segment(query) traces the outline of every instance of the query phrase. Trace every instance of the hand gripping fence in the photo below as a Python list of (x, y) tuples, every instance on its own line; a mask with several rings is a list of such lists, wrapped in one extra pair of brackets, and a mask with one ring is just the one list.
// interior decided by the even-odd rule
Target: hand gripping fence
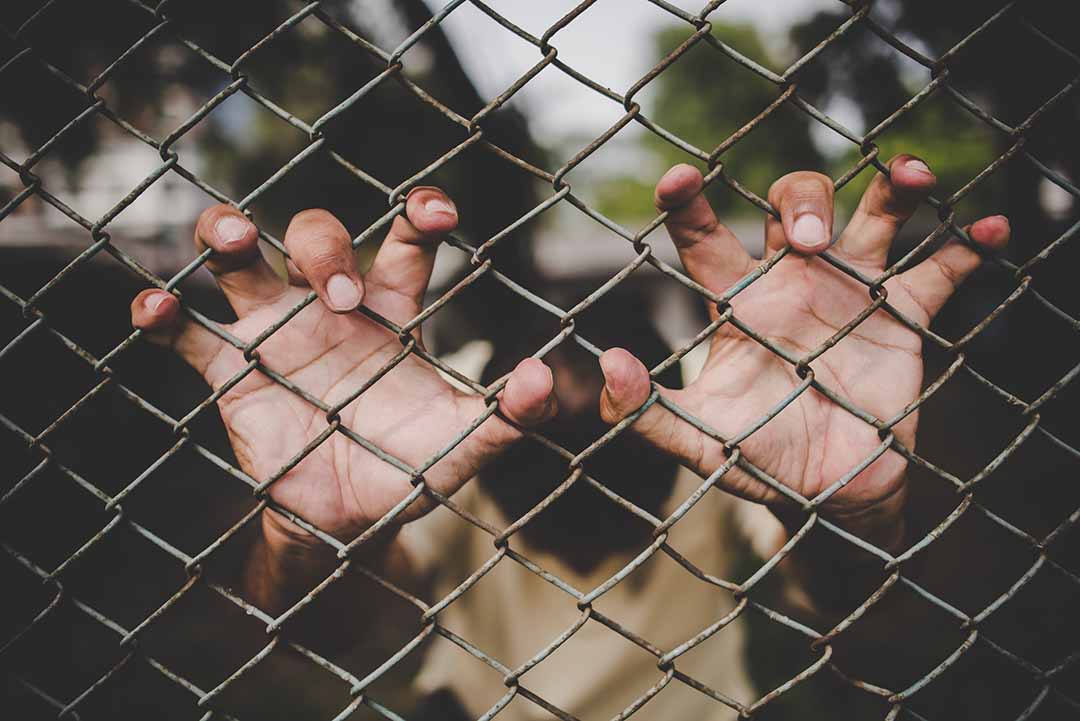
[[(26, 298), (0, 284), (0, 294), (25, 316), (27, 325), (0, 350), (0, 362), (31, 336), (51, 335), (96, 374), (100, 381), (42, 431), (33, 434), (0, 410), (0, 426), (23, 441), (33, 468), (0, 497), (0, 506), (11, 503), (49, 469), (58, 472), (111, 513), (110, 520), (54, 569), (33, 562), (33, 550), (2, 541), (4, 553), (51, 588), (52, 599), (0, 641), (0, 661), (17, 686), (60, 717), (77, 717), (86, 700), (137, 661), (192, 695), (193, 716), (232, 718), (221, 694), (279, 648), (289, 650), (346, 686), (352, 699), (335, 717), (343, 720), (362, 708), (392, 721), (404, 718), (370, 693), (371, 686), (433, 635), (441, 636), (504, 676), (506, 693), (482, 718), (493, 718), (518, 695), (560, 719), (577, 718), (529, 689), (525, 671), (542, 663), (591, 619), (656, 658), (657, 679), (616, 718), (630, 718), (669, 685), (683, 684), (748, 718), (811, 677), (829, 673), (855, 690), (882, 699), (886, 719), (925, 718), (909, 701), (977, 647), (989, 653), (1037, 690), (1015, 719), (1033, 718), (1048, 703), (1080, 718), (1080, 692), (1061, 681), (1080, 658), (1076, 651), (1050, 668), (1037, 665), (985, 630), (985, 621), (1041, 575), (1053, 573), (1080, 587), (1080, 579), (1050, 554), (1080, 518), (1078, 508), (1047, 536), (1037, 539), (979, 502), (980, 482), (1036, 433), (1077, 459), (1080, 452), (1041, 424), (1040, 410), (1080, 373), (1079, 364), (1033, 401), (1025, 401), (973, 369), (966, 361), (967, 345), (1023, 296), (1076, 333), (1080, 322), (1038, 292), (1031, 271), (1070, 241), (1074, 227), (1019, 266), (998, 256), (987, 259), (1011, 277), (1015, 289), (960, 340), (951, 341), (913, 322), (890, 305), (884, 283), (911, 265), (917, 255), (953, 236), (970, 243), (954, 207), (1006, 162), (1024, 162), (1076, 199), (1080, 189), (1024, 147), (1043, 115), (1068, 98), (1080, 82), (1080, 59), (1029, 21), (1020, 2), (974, 20), (969, 34), (938, 58), (928, 57), (870, 17), (871, 3), (846, 2), (851, 17), (781, 74), (769, 70), (713, 36), (710, 17), (726, 0), (712, 0), (695, 15), (663, 0), (647, 0), (686, 26), (687, 39), (621, 95), (595, 82), (558, 57), (558, 35), (597, 1), (584, 0), (537, 38), (479, 0), (451, 0), (392, 51), (380, 48), (312, 1), (230, 63), (179, 34), (175, 39), (228, 79), (228, 84), (165, 138), (150, 137), (119, 115), (96, 91), (143, 45), (157, 35), (173, 33), (169, 3), (129, 2), (155, 25), (86, 86), (40, 57), (28, 38), (34, 26), (64, 21), (64, 2), (50, 0), (19, 27), (2, 31), (14, 53), (0, 68), (0, 78), (35, 63), (83, 98), (86, 108), (20, 163), (0, 151), (0, 159), (25, 186), (0, 209), (0, 221), (32, 198), (53, 207), (90, 234), (88, 246), (41, 288)], [(474, 145), (551, 186), (551, 196), (507, 228), (476, 246), (451, 235), (447, 244), (468, 256), (473, 270), (412, 320), (400, 326), (363, 307), (360, 311), (401, 338), (402, 350), (349, 400), (412, 354), (468, 386), (487, 401), (487, 409), (447, 446), (417, 467), (401, 461), (346, 427), (333, 408), (261, 362), (258, 347), (303, 308), (316, 301), (315, 292), (249, 343), (237, 339), (181, 298), (185, 314), (242, 352), (248, 363), (239, 374), (177, 419), (123, 384), (113, 370), (114, 362), (140, 340), (138, 329), (109, 351), (97, 355), (52, 326), (39, 303), (78, 268), (100, 253), (108, 254), (144, 281), (171, 292), (214, 255), (208, 249), (170, 279), (158, 277), (110, 240), (109, 227), (115, 218), (162, 177), (172, 173), (242, 212), (308, 157), (321, 153), (361, 182), (386, 195), (389, 210), (351, 242), (357, 249), (404, 213), (406, 192)], [(764, 213), (779, 217), (775, 208), (726, 173), (722, 155), (785, 104), (851, 141), (863, 157), (834, 183), (839, 190), (864, 170), (888, 172), (874, 140), (931, 96), (943, 96), (1010, 141), (1008, 149), (951, 196), (929, 198), (941, 224), (916, 247), (877, 277), (869, 277), (826, 252), (823, 260), (867, 287), (868, 307), (821, 346), (801, 357), (759, 335), (735, 314), (730, 302), (788, 254), (782, 250), (721, 295), (708, 290), (656, 256), (645, 238), (665, 221), (662, 213), (637, 231), (626, 229), (585, 203), (564, 179), (629, 123), (637, 123), (707, 165), (706, 184), (722, 183)], [(598, 356), (603, 351), (577, 332), (576, 318), (645, 263), (715, 306), (720, 317), (650, 372), (655, 379), (727, 322), (796, 368), (803, 383), (739, 436), (728, 439), (654, 390), (643, 407), (576, 455), (534, 433), (533, 438), (566, 459), (566, 479), (543, 502), (505, 529), (493, 527), (427, 486), (424, 474), (496, 411), (500, 384), (484, 387), (418, 346), (410, 333), (485, 275), (559, 320), (561, 331), (533, 355), (540, 358), (561, 343), (575, 343)], [(737, 583), (710, 575), (667, 544), (669, 531), (727, 471), (737, 466), (795, 502), (809, 514), (804, 526), (745, 582)], [(588, 458), (622, 432), (655, 402), (725, 445), (729, 459), (667, 518), (659, 518), (618, 495), (588, 474)], [(490, 249), (527, 221), (565, 201), (628, 242), (636, 255), (621, 271), (572, 308), (562, 309), (507, 277), (488, 258)], [(342, 434), (412, 478), (412, 492), (360, 537), (342, 543), (270, 499), (267, 489), (334, 433)], [(576, 589), (513, 548), (515, 534), (576, 483), (588, 484), (654, 527), (651, 543), (628, 564), (595, 589)], [(738, 444), (811, 387), (877, 430), (882, 445), (872, 455), (814, 499), (802, 497), (743, 457)], [(539, 51), (536, 64), (478, 112), (466, 118), (430, 95), (403, 72), (402, 57), (429, 32), (466, 2)], [(634, 98), (692, 47), (706, 45), (776, 86), (776, 100), (713, 150), (702, 150), (648, 119)], [(846, 337), (880, 308), (952, 358), (947, 370), (894, 418), (877, 419), (816, 379), (809, 363)], [(301, 452), (267, 478), (252, 478), (193, 437), (188, 424), (251, 372), (262, 374), (324, 412), (327, 425)], [(580, 612), (579, 620), (520, 667), (513, 668), (440, 624), (440, 614), (499, 564), (518, 564), (569, 596)], [(492, 536), (492, 557), (445, 598), (431, 604), (389, 582), (354, 558), (354, 552), (423, 495)], [(901, 555), (892, 555), (843, 530), (816, 512), (820, 505), (889, 447), (956, 490), (955, 510)], [(270, 507), (284, 514), (338, 552), (339, 568), (285, 612), (275, 618), (202, 574), (202, 564)], [(345, 574), (364, 574), (415, 607), (422, 631), (363, 679), (282, 633), (294, 616)], [(460, 142), (394, 188), (341, 157), (321, 130), (382, 83), (393, 83), (462, 128)], [(839, 39), (861, 27), (925, 69), (929, 79), (923, 89), (874, 128), (862, 134), (853, 132), (799, 96), (799, 72)], [(554, 172), (513, 155), (485, 135), (484, 121), (549, 65), (624, 109), (623, 117)], [(377, 76), (309, 126), (261, 93), (244, 73), (251, 56), (271, 52), (276, 40), (310, 17), (386, 66)], [(948, 616), (967, 636), (958, 647), (906, 688), (880, 688), (833, 659), (833, 641), (898, 587), (904, 587)], [(187, 169), (174, 146), (226, 99), (240, 92), (311, 139), (301, 152), (243, 198), (231, 199)], [(980, 473), (965, 481), (899, 444), (891, 429), (926, 403), (950, 378), (964, 373), (1023, 416), (1026, 426)], [(126, 510), (124, 500), (182, 448), (195, 453), (253, 491), (259, 503), (195, 556), (181, 551)], [(832, 629), (809, 627), (755, 599), (754, 589), (815, 528), (876, 558), (887, 580)], [(176, 435), (175, 445), (119, 492), (112, 496), (71, 467), (49, 444), (55, 430), (108, 386)], [(1076, 77), (1015, 126), (996, 118), (950, 83), (950, 60), (991, 27), (1038, 37)], [(51, 191), (33, 169), (71, 130), (93, 117), (101, 117), (160, 154), (160, 165), (100, 218), (85, 218)], [(735, 610), (677, 648), (660, 648), (596, 609), (593, 603), (655, 555), (664, 553), (696, 578), (735, 599)], [(142, 641), (174, 605), (200, 585), (265, 624), (269, 642), (213, 688), (199, 687)], [(927, 552), (954, 523), (977, 514), (1029, 548), (1031, 566), (979, 614), (970, 615), (914, 580), (907, 564)], [(803, 636), (816, 657), (812, 664), (757, 700), (732, 698), (679, 669), (679, 658), (748, 612)], [(65, 584), (65, 571), (121, 525), (180, 563), (189, 579), (137, 625), (124, 625), (88, 603)], [(83, 615), (114, 635), (116, 661), (78, 695), (63, 695), (20, 674), (19, 651), (63, 609)], [(261, 230), (261, 240), (287, 256), (282, 242)]]

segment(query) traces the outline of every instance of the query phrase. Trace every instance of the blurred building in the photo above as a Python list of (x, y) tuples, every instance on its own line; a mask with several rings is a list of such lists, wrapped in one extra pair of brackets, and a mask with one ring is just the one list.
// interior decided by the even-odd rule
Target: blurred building
[[(42, 179), (42, 187), (89, 221), (96, 222), (150, 175), (160, 168), (163, 160), (151, 147), (108, 124), (103, 124), (99, 146), (74, 166), (68, 166), (54, 153), (47, 154), (31, 171)], [(187, 264), (193, 256), (191, 234), (193, 220), (208, 203), (208, 196), (175, 172), (166, 172), (108, 224), (107, 231), (114, 243), (155, 273), (167, 277)], [(24, 199), (0, 225), (0, 252), (31, 251), (36, 255), (53, 255), (65, 263), (93, 242), (88, 231), (35, 194)], [(30, 154), (13, 127), (0, 122), (0, 135), (5, 153), (22, 163)], [(179, 88), (171, 93), (167, 122), (188, 116), (195, 108), (193, 96)], [(192, 143), (182, 154), (183, 167), (197, 174), (205, 167), (198, 143)], [(19, 177), (11, 171), (0, 175), (0, 186), (4, 196), (12, 197), (25, 189)], [(198, 127), (191, 132), (197, 138), (201, 132)]]

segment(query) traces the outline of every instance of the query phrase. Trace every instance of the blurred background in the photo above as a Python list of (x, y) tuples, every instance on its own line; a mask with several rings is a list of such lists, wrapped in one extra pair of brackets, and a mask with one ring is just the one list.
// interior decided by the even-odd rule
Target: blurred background
[[(93, 223), (162, 165), (157, 151), (98, 112), (69, 128), (40, 157), (35, 153), (89, 105), (62, 75), (86, 86), (158, 24), (152, 13), (127, 0), (51, 3), (17, 40), (12, 34), (45, 5), (39, 0), (6, 0), (0, 14), (0, 142), (0, 258), (0, 285), (26, 300), (95, 241), (89, 232), (26, 188), (14, 165), (32, 158), (43, 188)], [(233, 78), (177, 39), (181, 35), (229, 64), (301, 7), (281, 0), (251, 5), (195, 0), (167, 8), (171, 21), (110, 72), (95, 94), (135, 131), (162, 141), (226, 87)], [(1019, 266), (1078, 228), (1078, 198), (1040, 172), (1027, 153), (1072, 184), (1080, 177), (1080, 99), (1073, 92), (1039, 116), (1022, 149), (962, 196), (955, 209), (961, 224), (992, 213), (1008, 214), (1015, 232), (1006, 258)], [(1080, 363), (1076, 244), (1065, 241), (1032, 270), (1031, 286), (1062, 312), (1056, 315), (1025, 292), (978, 334), (965, 349), (971, 368), (1027, 403), (1037, 399)], [(405, 74), (440, 102), (469, 118), (539, 62), (538, 49), (465, 1), (402, 56)], [(571, 307), (634, 259), (632, 244), (568, 203), (560, 201), (501, 240), (491, 255), (501, 272), (562, 308)], [(709, 152), (776, 100), (778, 87), (701, 42), (635, 96), (649, 120)], [(393, 188), (466, 139), (466, 130), (389, 80), (324, 127), (330, 146), (355, 167)], [(310, 137), (240, 91), (229, 96), (171, 145), (184, 169), (234, 201), (245, 197), (310, 144)], [(314, 122), (386, 68), (381, 61), (310, 16), (252, 56), (242, 67), (253, 89), (307, 124)], [(978, 35), (948, 61), (949, 84), (992, 116), (1015, 127), (1076, 79), (1080, 65), (1009, 18)], [(798, 95), (856, 134), (876, 127), (931, 82), (930, 72), (863, 27), (856, 27), (799, 72)], [(488, 140), (552, 174), (624, 115), (621, 105), (549, 65), (481, 124)], [(600, 0), (552, 39), (562, 63), (622, 94), (694, 30), (648, 0)], [(110, 494), (126, 487), (175, 442), (171, 432), (108, 385), (49, 433), (47, 444), (63, 462)], [(125, 511), (188, 554), (196, 554), (253, 506), (249, 490), (192, 452), (174, 454), (125, 505)], [(28, 718), (55, 718), (55, 711), (14, 680), (14, 674), (70, 701), (121, 657), (111, 633), (64, 607), (2, 655), (7, 703)], [(925, 405), (918, 440), (919, 455), (966, 481), (988, 466), (1032, 420), (969, 374), (961, 371)], [(1045, 552), (1068, 572), (1046, 568), (985, 622), (984, 633), (1042, 669), (1054, 668), (1077, 650), (1078, 546), (1075, 531), (1059, 534)], [(1017, 142), (937, 91), (877, 137), (883, 161), (902, 151), (925, 159), (939, 176), (938, 197), (948, 197), (985, 171)], [(921, 583), (972, 616), (1007, 591), (1037, 559), (1029, 545), (971, 512), (937, 541), (916, 576)], [(980, 483), (977, 499), (1018, 529), (1041, 540), (1080, 508), (1076, 453), (1037, 431)], [(64, 572), (65, 588), (131, 629), (183, 585), (183, 568), (120, 526)], [(651, 187), (670, 165), (696, 159), (633, 121), (564, 178), (578, 197), (632, 233), (655, 217)], [(783, 173), (810, 168), (839, 179), (863, 157), (852, 142), (787, 103), (720, 156), (728, 175), (762, 198)], [(209, 689), (266, 643), (262, 626), (207, 591), (186, 596), (141, 642)], [(98, 501), (51, 468), (0, 505), (0, 539), (46, 570), (56, 568), (111, 518)], [(838, 0), (728, 0), (710, 16), (716, 38), (779, 74), (837, 28), (852, 12)], [(33, 332), (0, 355), (0, 413), (33, 436), (48, 427), (101, 379), (48, 333)], [(459, 205), (462, 239), (479, 245), (552, 196), (552, 186), (475, 144), (423, 181), (446, 189)], [(53, 327), (100, 358), (130, 334), (128, 302), (145, 283), (104, 252), (65, 276), (36, 303)], [(169, 278), (193, 260), (192, 222), (215, 197), (175, 172), (167, 172), (108, 225), (111, 242), (161, 278)], [(329, 209), (357, 236), (387, 211), (387, 197), (321, 152), (303, 160), (249, 205), (259, 228), (280, 239), (291, 215), (311, 206)], [(440, 355), (497, 339), (537, 349), (558, 332), (557, 319), (484, 278), (424, 325), (429, 344)], [(979, 646), (916, 696), (912, 708), (933, 719), (1016, 719), (1041, 687), (1028, 675)], [(340, 685), (301, 659), (277, 652), (224, 697), (239, 718), (332, 718), (348, 701)], [(947, 657), (968, 633), (928, 604), (901, 647), (840, 643), (841, 664), (888, 688), (905, 688)], [(952, 48), (1005, 4), (994, 0), (914, 3), (880, 0), (870, 17), (931, 59)], [(645, 264), (614, 291), (609, 301), (650, 317), (670, 347), (679, 347), (706, 325), (704, 307), (683, 287)], [(199, 378), (171, 355), (140, 342), (110, 363), (117, 379), (174, 417), (182, 417), (209, 394)], [(191, 697), (142, 663), (124, 669), (128, 682), (104, 684), (82, 708), (83, 716), (197, 718)], [(336, 0), (322, 4), (327, 13), (382, 49), (392, 50), (442, 7), (436, 0)], [(755, 716), (764, 719), (882, 719), (887, 706), (824, 672)], [(802, 638), (756, 616), (746, 659), (762, 695), (814, 661)], [(979, 271), (935, 323), (935, 333), (960, 339), (1017, 289), (1017, 277), (997, 266)], [(11, 637), (49, 603), (52, 591), (6, 555), (0, 554), (8, 611), (0, 620), (0, 643)], [(912, 523), (926, 533), (954, 510), (961, 497), (938, 476), (914, 469)], [(762, 211), (718, 182), (707, 191), (718, 213), (752, 252), (762, 251)], [(487, 5), (537, 38), (575, 6), (568, 0), (534, 3), (494, 0)], [(1041, 427), (1076, 448), (1076, 387), (1067, 383), (1039, 410)], [(1062, 3), (1023, 3), (1025, 18), (1075, 54), (1080, 48)], [(350, 654), (347, 667), (363, 676), (417, 629), (404, 609), (402, 625)], [(0, 427), (5, 494), (42, 459), (16, 434)], [(215, 319), (231, 319), (205, 268), (178, 286), (190, 303)], [(445, 247), (430, 292), (434, 300), (470, 271), (469, 255)], [(199, 443), (232, 458), (213, 408), (191, 424)], [(893, 252), (898, 259), (938, 225), (928, 206), (907, 225)], [(31, 324), (15, 304), (0, 299), (0, 348)], [(382, 682), (372, 695), (404, 713), (412, 702), (400, 678)], [(850, 213), (873, 173), (864, 170), (837, 195), (841, 219)], [(244, 550), (240, 539), (212, 560), (209, 572), (228, 580)], [(927, 382), (943, 373), (954, 357), (928, 348)], [(662, 259), (678, 264), (662, 228), (646, 239)], [(1032, 718), (1072, 718), (1052, 698)], [(1080, 683), (1074, 663), (1058, 677), (1062, 689)], [(761, 602), (781, 608), (781, 589), (765, 587)], [(745, 550), (744, 579), (762, 562)], [(378, 239), (358, 250), (362, 264), (371, 259)], [(695, 14), (701, 3), (679, 0), (671, 4)]]

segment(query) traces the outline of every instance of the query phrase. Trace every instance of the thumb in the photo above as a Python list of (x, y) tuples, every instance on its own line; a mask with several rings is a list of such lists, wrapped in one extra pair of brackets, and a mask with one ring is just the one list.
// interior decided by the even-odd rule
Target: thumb
[[(632, 415), (648, 400), (652, 392), (651, 377), (642, 362), (624, 349), (616, 348), (606, 351), (599, 360), (605, 383), (600, 399), (600, 414), (605, 422), (615, 424)], [(686, 423), (658, 403), (654, 403), (628, 427), (656, 449), (672, 456), (680, 463), (702, 474), (702, 439), (700, 431)], [(680, 395), (679, 391), (660, 388), (661, 396), (674, 400)]]
[(520, 362), (509, 376), (505, 387), (499, 395), (499, 407), (505, 416), (522, 427), (533, 427), (553, 417), (557, 411), (557, 405), (551, 369), (541, 361), (534, 358), (527, 358)]
[(651, 384), (649, 374), (642, 362), (623, 348), (616, 348), (606, 351), (599, 360), (605, 382), (600, 399), (600, 413), (603, 420), (608, 423), (615, 424), (634, 412), (647, 401), (651, 393)]

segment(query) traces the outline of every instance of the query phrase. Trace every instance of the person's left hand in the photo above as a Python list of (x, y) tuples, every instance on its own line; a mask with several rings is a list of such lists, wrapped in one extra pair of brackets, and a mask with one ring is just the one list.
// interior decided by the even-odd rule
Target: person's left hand
[[(873, 279), (881, 274), (896, 233), (936, 182), (927, 165), (910, 156), (899, 156), (890, 163), (891, 179), (880, 174), (872, 181), (850, 223), (832, 247), (833, 183), (826, 176), (808, 172), (792, 173), (773, 185), (768, 199), (782, 217), (766, 220), (766, 259), (790, 245), (793, 251), (731, 300), (734, 317), (758, 334), (800, 358), (812, 352), (872, 304), (867, 287), (814, 255), (824, 250)], [(812, 499), (878, 452), (882, 441), (875, 429), (811, 387), (738, 445), (744, 458), (805, 498)], [(659, 393), (731, 440), (751, 427), (802, 382), (794, 366), (727, 322), (713, 333), (706, 365), (698, 378), (683, 390), (661, 389)], [(882, 421), (894, 417), (919, 395), (923, 374), (921, 337), (880, 308), (833, 347), (809, 363), (816, 381)], [(657, 185), (656, 201), (690, 278), (719, 295), (753, 270), (757, 264), (731, 232), (718, 221), (702, 193), (703, 178), (695, 168), (683, 165), (671, 169)], [(821, 511), (850, 530), (885, 548), (901, 542), (906, 459), (890, 447), (822, 504)], [(953, 239), (924, 261), (885, 282), (889, 305), (924, 328), (981, 260), (975, 250)], [(717, 470), (728, 460), (723, 445), (655, 402), (630, 428), (704, 477)], [(650, 377), (644, 366), (624, 349), (610, 349), (600, 359), (606, 382), (600, 410), (606, 422), (615, 423), (636, 411), (651, 396)], [(720, 488), (779, 510), (792, 505), (781, 494), (738, 466), (718, 479)], [(984, 218), (968, 228), (971, 239), (986, 249), (999, 249), (1009, 240), (1010, 226), (1003, 216)], [(897, 441), (913, 450), (918, 414), (916, 410), (891, 429)]]

